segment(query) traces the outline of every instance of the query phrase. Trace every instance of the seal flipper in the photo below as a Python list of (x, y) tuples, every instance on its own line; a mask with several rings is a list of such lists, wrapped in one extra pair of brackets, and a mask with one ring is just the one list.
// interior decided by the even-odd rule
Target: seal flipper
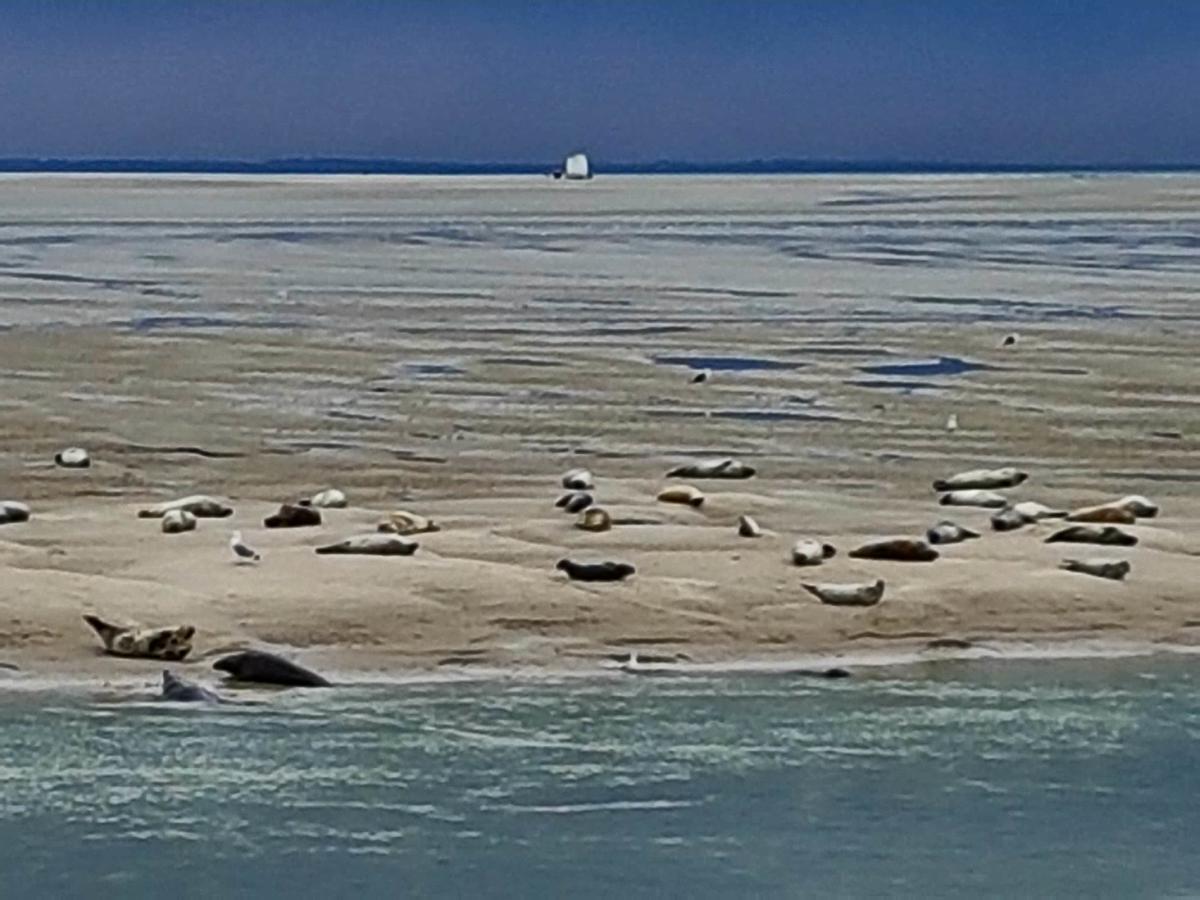
[(99, 636), (106, 648), (111, 649), (111, 645), (116, 636), (125, 630), (101, 619), (97, 616), (89, 614), (85, 614), (81, 617)]

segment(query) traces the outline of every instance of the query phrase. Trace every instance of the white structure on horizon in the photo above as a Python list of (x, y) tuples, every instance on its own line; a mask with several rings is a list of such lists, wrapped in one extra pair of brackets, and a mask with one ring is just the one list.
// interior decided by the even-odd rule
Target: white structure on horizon
[(584, 152), (577, 152), (568, 156), (564, 162), (563, 173), (567, 179), (580, 180), (590, 179), (592, 175), (588, 158)]

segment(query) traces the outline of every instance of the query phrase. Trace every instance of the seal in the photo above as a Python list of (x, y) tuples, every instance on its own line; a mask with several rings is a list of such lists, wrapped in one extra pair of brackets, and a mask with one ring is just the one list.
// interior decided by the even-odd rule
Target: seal
[(791, 554), (793, 563), (798, 566), (812, 566), (820, 564), (836, 555), (836, 549), (830, 544), (810, 539), (800, 539), (792, 547)]
[(957, 414), (955, 413), (951, 413), (946, 420), (945, 429), (948, 433), (953, 433), (957, 431), (959, 426)]
[(174, 509), (164, 514), (161, 520), (161, 529), (164, 534), (175, 534), (195, 530), (197, 526), (197, 518), (190, 512), (180, 509)]
[(341, 490), (330, 488), (319, 492), (313, 495), (309, 500), (308, 505), (320, 508), (341, 509), (347, 507), (348, 503), (347, 497)]
[(1014, 507), (1006, 507), (991, 516), (990, 522), (993, 529), (1000, 532), (1014, 531), (1032, 523), (1034, 520), (1020, 513)]
[(1028, 474), (1011, 466), (997, 469), (979, 469), (962, 472), (945, 479), (935, 480), (932, 487), (937, 492), (968, 490), (976, 489), (985, 490), (1014, 487), (1024, 482), (1028, 478)]
[(563, 495), (556, 501), (556, 507), (564, 510), (568, 513), (574, 514), (582, 511), (592, 505), (594, 501), (592, 495), (584, 491), (574, 491)]
[(89, 468), (91, 465), (91, 459), (87, 450), (79, 447), (70, 447), (56, 453), (54, 457), (55, 464), (61, 467), (68, 468)]
[(420, 546), (417, 542), (406, 540), (399, 536), (387, 534), (370, 534), (351, 537), (336, 543), (315, 548), (317, 554), (349, 554), (383, 556), (412, 556)]
[(1131, 563), (1126, 560), (1117, 560), (1096, 558), (1088, 559), (1066, 559), (1060, 564), (1059, 568), (1070, 571), (1118, 581), (1124, 580), (1131, 570)]
[(29, 520), (31, 513), (30, 507), (26, 504), (15, 501), (0, 501), (0, 525), (15, 523), (25, 522)]
[(264, 518), (263, 523), (265, 528), (289, 528), (318, 526), (322, 524), (322, 517), (318, 509), (313, 506), (307, 506), (290, 503), (283, 503), (277, 512)]
[(168, 670), (162, 670), (162, 689), (159, 699), (172, 702), (188, 702), (221, 703), (221, 699), (216, 694), (209, 690), (175, 675)]
[(701, 370), (692, 376), (689, 383), (692, 384), (701, 384), (709, 381), (712, 375), (711, 370), (706, 368)]
[(182, 661), (191, 651), (195, 628), (189, 625), (146, 629), (132, 626), (121, 626), (110, 623), (94, 615), (86, 614), (82, 618), (99, 636), (107, 653), (116, 656), (157, 659), (171, 661)]
[(1008, 501), (1005, 496), (989, 490), (975, 489), (963, 489), (944, 494), (939, 500), (940, 505), (965, 506), (970, 506), (988, 508), (1000, 508), (1008, 505)]
[(268, 684), (292, 687), (331, 687), (331, 683), (323, 677), (280, 656), (265, 651), (247, 650), (220, 658), (213, 665), (213, 669), (227, 673), (233, 681)]
[(576, 562), (565, 558), (559, 560), (556, 564), (556, 569), (565, 572), (571, 580), (590, 582), (605, 582), (622, 581), (629, 576), (635, 574), (636, 569), (633, 565), (622, 562), (607, 561), (594, 563)]
[(929, 543), (934, 545), (959, 543), (967, 540), (981, 538), (980, 533), (959, 525), (949, 520), (942, 520), (926, 531), (926, 539)]
[(1159, 512), (1159, 506), (1141, 495), (1128, 495), (1107, 505), (1128, 511), (1138, 518), (1155, 518)]
[(742, 537), (753, 538), (762, 537), (763, 531), (754, 518), (748, 515), (740, 515), (738, 521), (738, 526), (737, 531), (738, 535)]
[(233, 508), (211, 497), (204, 495), (194, 495), (163, 503), (141, 510), (137, 514), (139, 518), (160, 518), (166, 513), (175, 509), (184, 510), (199, 518), (221, 518), (233, 515)]
[(850, 558), (909, 562), (930, 562), (938, 559), (940, 554), (923, 540), (906, 538), (891, 538), (867, 543), (847, 553)]
[(577, 468), (568, 471), (562, 476), (561, 483), (563, 488), (572, 491), (586, 491), (594, 488), (594, 482), (592, 473), (588, 470), (583, 468)]
[(667, 478), (680, 477), (703, 479), (744, 479), (752, 477), (756, 474), (756, 469), (732, 458), (727, 457), (695, 462), (679, 466), (667, 472)]
[(1122, 546), (1133, 546), (1137, 544), (1139, 539), (1135, 536), (1113, 526), (1100, 526), (1084, 524), (1068, 526), (1058, 531), (1046, 538), (1045, 543), (1063, 542), (1082, 543)]
[(610, 514), (604, 509), (600, 507), (592, 507), (583, 511), (575, 525), (579, 529), (591, 532), (602, 532), (612, 529), (613, 520)]
[(885, 584), (881, 578), (872, 583), (868, 584), (837, 584), (829, 583), (819, 584), (801, 583), (804, 589), (815, 596), (824, 604), (839, 606), (872, 606), (879, 603), (883, 596)]
[(1065, 518), (1068, 513), (1064, 510), (1057, 510), (1035, 501), (1022, 501), (1011, 505), (1014, 510), (1034, 522), (1052, 518)]
[(388, 519), (376, 526), (379, 533), (388, 533), (404, 535), (439, 532), (441, 528), (433, 520), (405, 510), (400, 510), (390, 513)]
[(1069, 513), (1066, 517), (1066, 521), (1099, 524), (1134, 524), (1137, 517), (1127, 509), (1109, 505), (1100, 505), (1080, 509)]
[(705, 501), (703, 493), (695, 487), (690, 485), (678, 485), (663, 489), (657, 496), (658, 501), (668, 503), (686, 504), (696, 508), (700, 507)]

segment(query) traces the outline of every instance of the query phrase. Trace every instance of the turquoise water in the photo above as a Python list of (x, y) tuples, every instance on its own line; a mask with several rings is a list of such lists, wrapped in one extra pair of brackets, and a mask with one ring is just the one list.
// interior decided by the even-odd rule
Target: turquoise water
[(1073, 662), (949, 663), (889, 670), (833, 682), (781, 676), (645, 677), (423, 684), (253, 695), (256, 706), (176, 707), (125, 697), (15, 692), (0, 696), (0, 897), (457, 896), (481, 897), (1000, 896), (1178, 897), (1200, 895), (1200, 836), (1198, 662), (1182, 659)]

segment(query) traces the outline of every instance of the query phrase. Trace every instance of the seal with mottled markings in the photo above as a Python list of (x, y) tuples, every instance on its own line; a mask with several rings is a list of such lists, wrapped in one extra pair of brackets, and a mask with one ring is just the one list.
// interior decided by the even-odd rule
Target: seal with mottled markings
[(1112, 580), (1124, 580), (1131, 570), (1131, 563), (1126, 560), (1118, 560), (1094, 558), (1088, 559), (1064, 559), (1059, 568), (1069, 571), (1081, 573)]
[(559, 560), (556, 564), (556, 569), (565, 572), (571, 580), (590, 582), (608, 582), (621, 581), (635, 573), (635, 566), (622, 562), (607, 561), (591, 563), (585, 562), (578, 562), (565, 558)]
[(107, 653), (112, 655), (173, 661), (183, 660), (191, 651), (195, 628), (189, 625), (154, 628), (142, 628), (134, 626), (121, 626), (106, 621), (94, 615), (86, 614), (82, 618), (99, 636)]
[(728, 457), (690, 463), (679, 466), (669, 471), (667, 477), (681, 477), (703, 479), (745, 479), (756, 475), (756, 469), (737, 460)]
[(929, 543), (934, 545), (947, 544), (953, 544), (972, 539), (977, 539), (981, 537), (980, 533), (948, 520), (942, 520), (926, 531), (926, 538)]
[(290, 528), (318, 526), (322, 524), (322, 517), (319, 509), (311, 506), (289, 503), (283, 503), (275, 513), (264, 518), (263, 523), (265, 528)]
[(1013, 467), (1006, 467), (997, 469), (979, 469), (962, 472), (945, 479), (941, 479), (933, 481), (933, 489), (938, 492), (978, 489), (984, 490), (1013, 487), (1022, 484), (1027, 478), (1028, 474)]
[(612, 516), (604, 509), (600, 507), (592, 507), (583, 511), (575, 525), (579, 529), (591, 532), (602, 532), (610, 530), (613, 524)]
[(908, 562), (929, 562), (938, 559), (940, 554), (923, 540), (908, 538), (890, 538), (867, 543), (850, 551), (847, 555), (851, 558)]
[(811, 539), (800, 539), (795, 542), (791, 551), (792, 564), (799, 566), (815, 566), (836, 555), (836, 549), (830, 544)]
[(1000, 508), (1008, 505), (1008, 499), (1003, 495), (989, 490), (975, 489), (966, 489), (962, 490), (956, 490), (943, 495), (939, 500), (940, 505), (963, 506), (970, 506), (988, 508)]
[(697, 508), (701, 506), (705, 500), (704, 494), (696, 487), (689, 485), (678, 485), (663, 489), (657, 496), (658, 501), (666, 503), (684, 504)]
[(218, 703), (222, 702), (220, 697), (211, 691), (196, 684), (173, 674), (168, 670), (162, 670), (162, 689), (159, 699), (174, 702), (189, 702)]
[(872, 606), (879, 603), (883, 596), (885, 584), (881, 578), (870, 584), (835, 584), (829, 583), (819, 584), (801, 583), (804, 589), (815, 596), (824, 604), (839, 606)]
[(202, 518), (218, 518), (232, 516), (234, 511), (232, 507), (207, 495), (192, 495), (183, 498), (158, 504), (148, 508), (140, 510), (137, 514), (139, 518), (160, 518), (166, 513), (175, 509), (185, 510), (195, 516)]
[(388, 519), (377, 526), (377, 532), (404, 535), (439, 532), (441, 528), (432, 519), (404, 510), (400, 510), (390, 513)]
[(1082, 543), (1121, 546), (1133, 546), (1137, 544), (1139, 539), (1135, 536), (1113, 526), (1100, 526), (1085, 524), (1079, 524), (1062, 529), (1046, 538), (1045, 543), (1063, 542)]
[(315, 548), (316, 554), (329, 555), (343, 554), (348, 555), (397, 556), (412, 556), (420, 546), (417, 542), (407, 540), (397, 535), (377, 533), (352, 537), (332, 544)]
[(231, 679), (236, 681), (294, 687), (328, 687), (332, 684), (320, 675), (273, 653), (255, 650), (248, 650), (220, 658), (212, 665), (215, 670), (227, 673)]

